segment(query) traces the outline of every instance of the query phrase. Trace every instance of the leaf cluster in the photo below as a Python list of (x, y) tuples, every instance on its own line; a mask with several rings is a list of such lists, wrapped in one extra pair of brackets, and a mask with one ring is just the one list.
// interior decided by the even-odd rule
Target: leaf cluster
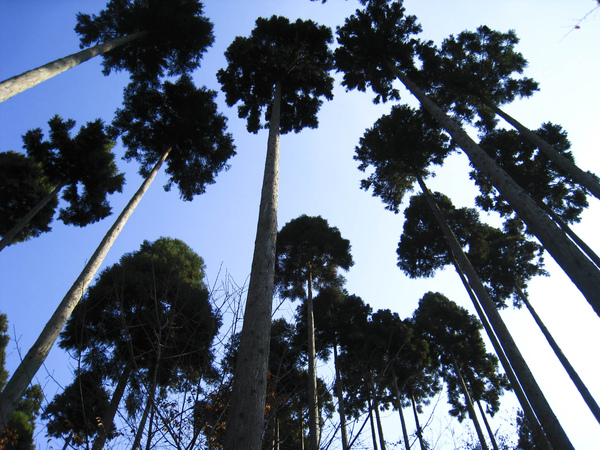
[(249, 37), (237, 37), (228, 48), (225, 54), (228, 64), (227, 68), (218, 71), (217, 77), (226, 95), (226, 101), (229, 106), (238, 104), (238, 117), (247, 119), (247, 128), (249, 132), (256, 133), (270, 121), (271, 107), (277, 83), (281, 86), (281, 109), (280, 132), (285, 134), (291, 131), (298, 132), (304, 128), (316, 128), (318, 124), (316, 115), (323, 102), (320, 97), (332, 100), (333, 78), (328, 74), (333, 66), (333, 57), (328, 45), (332, 40), (331, 30), (325, 26), (320, 26), (310, 20), (304, 21), (299, 19), (293, 23), (283, 17), (273, 16), (269, 19), (260, 18), (256, 20), (256, 25)]
[(106, 76), (112, 71), (127, 70), (133, 79), (139, 81), (153, 81), (164, 75), (175, 76), (187, 73), (199, 67), (203, 53), (211, 46), (214, 40), (212, 23), (203, 14), (203, 4), (196, 0), (110, 0), (105, 9), (96, 15), (78, 13), (75, 30), (81, 37), (81, 47), (103, 43), (110, 40), (138, 32), (147, 32), (144, 36), (124, 46), (115, 48), (103, 55), (103, 71)]
[(49, 140), (45, 140), (41, 128), (28, 131), (23, 137), (24, 147), (28, 156), (40, 165), (48, 182), (55, 187), (66, 186), (61, 198), (69, 204), (66, 208), (61, 208), (58, 218), (66, 224), (72, 224), (81, 227), (100, 220), (111, 214), (111, 209), (106, 196), (121, 191), (124, 183), (124, 175), (118, 172), (112, 151), (115, 144), (106, 134), (103, 123), (99, 119), (82, 126), (76, 136), (71, 137), (71, 131), (75, 126), (75, 120), (64, 120), (56, 114), (49, 122)]
[(399, 90), (393, 86), (396, 77), (389, 69), (388, 64), (395, 65), (408, 73), (416, 71), (413, 58), (418, 41), (412, 37), (422, 31), (415, 16), (406, 15), (402, 1), (370, 0), (363, 10), (357, 10), (355, 14), (346, 19), (345, 24), (337, 29), (339, 47), (335, 51), (335, 64), (338, 72), (343, 72), (343, 85), (350, 89), (357, 89), (364, 92), (370, 86), (376, 94), (375, 102), (400, 99)]
[(226, 132), (226, 117), (218, 113), (215, 101), (216, 93), (204, 87), (196, 88), (188, 75), (184, 75), (174, 82), (165, 81), (160, 88), (145, 83), (132, 83), (125, 90), (123, 107), (118, 110), (110, 128), (110, 134), (114, 137), (120, 134), (123, 142), (127, 149), (124, 157), (128, 160), (136, 159), (141, 165), (140, 174), (147, 177), (154, 165), (167, 150), (171, 149), (166, 165), (166, 172), (170, 178), (164, 190), (169, 190), (175, 183), (178, 187), (183, 200), (191, 201), (194, 196), (204, 193), (207, 185), (214, 183), (217, 173), (228, 168), (226, 161), (236, 153), (231, 134)]

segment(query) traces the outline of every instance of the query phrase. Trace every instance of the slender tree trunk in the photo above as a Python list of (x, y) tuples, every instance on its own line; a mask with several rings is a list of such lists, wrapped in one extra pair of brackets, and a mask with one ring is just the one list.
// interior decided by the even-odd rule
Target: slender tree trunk
[(312, 285), (312, 272), (309, 267), (309, 278), (307, 284), (308, 294), (306, 304), (307, 309), (308, 347), (308, 374), (309, 426), (310, 444), (311, 450), (318, 450), (320, 441), (319, 424), (319, 410), (317, 394), (316, 354), (315, 347), (314, 320)]
[(499, 448), (493, 432), (488, 421), (480, 400), (477, 400), (477, 404), (489, 436), (494, 450), (499, 450)]
[(279, 131), (281, 95), (281, 86), (278, 81), (275, 90), (270, 121), (267, 153), (255, 245), (239, 350), (235, 371), (232, 397), (228, 417), (225, 450), (260, 450), (262, 433), (264, 428), (264, 414), (269, 351), (276, 248), (279, 159)]
[(372, 439), (373, 445), (373, 450), (378, 450), (377, 439), (375, 428), (375, 425), (373, 417), (373, 407), (370, 396), (369, 394), (368, 403), (368, 411), (371, 430)]
[(451, 355), (455, 371), (459, 381), (459, 384), (463, 392), (465, 399), (465, 403), (470, 417), (475, 427), (480, 443), (482, 450), (488, 450), (487, 442), (486, 442), (484, 434), (476, 414), (470, 394), (459, 365), (453, 352), (452, 351)]
[(422, 179), (418, 176), (418, 181), (446, 238), (454, 256), (476, 294), (484, 313), (481, 318), (486, 317), (489, 321), (500, 342), (513, 369), (536, 415), (554, 450), (561, 450), (574, 449), (558, 420), (549, 405), (502, 319), (490, 297), (467, 257), (463, 251)]
[(132, 372), (132, 366), (129, 365), (125, 367), (112, 396), (111, 401), (102, 419), (102, 425), (93, 443), (92, 450), (102, 450), (108, 437), (112, 432), (112, 424), (120, 402), (122, 398)]
[(591, 172), (585, 172), (581, 169), (573, 162), (561, 154), (551, 145), (542, 138), (536, 133), (526, 127), (495, 105), (484, 101), (484, 104), (516, 129), (528, 140), (533, 144), (550, 160), (565, 172), (576, 182), (587, 189), (591, 194), (600, 200), (600, 184)]
[(131, 446), (132, 450), (137, 450), (140, 448), (140, 444), (149, 414), (152, 407), (152, 402), (149, 396), (141, 418), (139, 423), (132, 447)]
[(96, 274), (108, 252), (124, 226), (156, 176), (162, 164), (172, 149), (168, 149), (162, 156), (149, 175), (121, 213), (107, 233), (75, 282), (65, 296), (33, 345), (25, 356), (0, 395), (0, 431), (5, 428), (5, 418), (10, 418), (23, 393), (45, 360), (53, 345), (72, 312)]
[(345, 411), (345, 406), (342, 385), (338, 361), (337, 343), (334, 343), (333, 348), (334, 359), (335, 375), (336, 379), (335, 384), (335, 388), (336, 394), (338, 398), (338, 410), (340, 418), (340, 423), (342, 438), (342, 450), (349, 450)]
[(7, 99), (59, 74), (84, 62), (98, 55), (103, 54), (115, 48), (126, 44), (147, 34), (147, 31), (141, 31), (126, 36), (115, 39), (109, 41), (56, 60), (47, 64), (0, 82), (0, 103)]
[(386, 446), (383, 431), (380, 414), (379, 409), (379, 404), (376, 395), (373, 401), (373, 408), (375, 412), (376, 421), (377, 423), (377, 427), (381, 448), (382, 450), (386, 450)]
[(561, 218), (549, 207), (543, 202), (539, 202), (541, 203), (540, 207), (551, 217), (566, 234), (571, 238), (596, 265), (596, 266), (600, 268), (600, 258)]
[(420, 425), (414, 394), (411, 391), (411, 400), (414, 417), (416, 426), (416, 432), (420, 445), (421, 450), (427, 450), (423, 438), (423, 431)]
[(5, 234), (0, 241), (0, 251), (12, 243), (13, 240), (17, 235), (50, 201), (55, 198), (66, 184), (65, 182), (55, 187), (50, 193), (49, 193), (17, 223), (8, 231)]
[(600, 408), (599, 406), (574, 368), (570, 363), (553, 337), (519, 286), (516, 286), (517, 292), (527, 307), (541, 331), (576, 387), (590, 410), (598, 422), (600, 424)]
[(532, 232), (561, 267), (585, 297), (597, 314), (600, 315), (600, 271), (539, 207), (534, 200), (507, 175), (482, 148), (476, 144), (459, 125), (449, 117), (409, 79), (390, 62), (387, 67), (393, 72), (420, 102), (424, 109), (428, 111), (453, 138), (468, 156), (472, 164), (494, 185)]
[(410, 446), (408, 434), (405, 420), (402, 409), (402, 405), (399, 388), (398, 389), (397, 378), (395, 372), (392, 366), (392, 372), (393, 382), (392, 387), (394, 391), (393, 393), (396, 400), (396, 407), (399, 413), (403, 435), (403, 438), (406, 450), (410, 450)]
[(154, 402), (152, 399), (151, 403), (150, 418), (148, 426), (148, 435), (146, 445), (146, 450), (150, 450), (151, 448), (151, 444), (154, 430), (153, 432), (154, 416), (156, 411)]

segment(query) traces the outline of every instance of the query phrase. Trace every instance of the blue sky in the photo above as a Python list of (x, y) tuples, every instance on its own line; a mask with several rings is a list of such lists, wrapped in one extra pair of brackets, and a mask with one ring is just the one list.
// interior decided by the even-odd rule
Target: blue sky
[[(396, 268), (396, 249), (404, 217), (385, 211), (380, 201), (358, 188), (362, 176), (352, 158), (359, 138), (391, 105), (372, 105), (370, 93), (345, 92), (337, 81), (334, 101), (325, 103), (319, 115), (320, 128), (281, 137), (279, 227), (301, 214), (322, 215), (350, 241), (355, 264), (346, 275), (348, 291), (361, 297), (375, 309), (388, 308), (408, 317), (426, 291), (438, 291), (470, 310), (469, 302), (454, 271), (447, 270), (430, 280), (409, 280)], [(541, 90), (532, 97), (505, 107), (508, 112), (533, 129), (548, 121), (562, 125), (569, 134), (576, 161), (582, 168), (600, 173), (598, 154), (599, 93), (595, 81), (600, 64), (597, 54), (600, 14), (598, 9), (570, 33), (574, 25), (597, 4), (593, 0), (559, 1), (406, 0), (407, 13), (416, 15), (423, 27), (423, 37), (439, 43), (444, 37), (484, 24), (503, 32), (514, 28), (521, 40), (518, 48), (530, 62), (525, 74), (539, 81)], [(220, 174), (206, 193), (190, 202), (180, 201), (177, 191), (163, 192), (163, 176), (156, 179), (107, 257), (105, 265), (114, 264), (124, 253), (137, 250), (142, 241), (167, 236), (182, 239), (205, 259), (210, 284), (226, 271), (240, 285), (249, 277), (266, 146), (266, 131), (251, 136), (234, 108), (228, 109), (220, 92), (218, 100), (237, 145), (237, 154), (230, 162), (230, 170)], [(8, 369), (12, 371), (60, 301), (113, 221), (114, 215), (101, 222), (81, 229), (54, 222), (53, 231), (33, 240), (6, 248), (0, 255), (0, 311), (8, 315), (11, 336), (16, 338), (9, 348)], [(46, 131), (47, 122), (55, 113), (77, 121), (77, 127), (101, 117), (108, 124), (120, 104), (127, 74), (101, 75), (100, 60), (92, 60), (0, 104), (0, 151), (22, 149), (21, 135), (37, 126)], [(78, 50), (78, 38), (73, 30), (76, 12), (96, 13), (105, 5), (103, 0), (71, 0), (14, 2), (4, 0), (0, 2), (0, 81)], [(578, 291), (547, 256), (546, 260), (551, 276), (532, 281), (529, 292), (533, 303), (596, 398), (600, 399), (598, 348), (600, 321)], [(357, 1), (330, 0), (325, 4), (303, 0), (206, 0), (205, 12), (215, 25), (216, 44), (205, 54), (201, 68), (193, 75), (197, 84), (220, 90), (214, 73), (226, 65), (223, 53), (236, 35), (248, 36), (258, 16), (284, 15), (292, 20), (309, 18), (335, 28), (359, 6)], [(525, 311), (508, 311), (503, 316), (576, 449), (594, 449), (600, 430)], [(465, 157), (456, 154), (429, 184), (452, 198), (456, 206), (472, 206), (475, 190), (468, 178), (468, 163)], [(69, 359), (55, 348), (38, 376), (49, 399), (69, 381)], [(600, 216), (598, 200), (590, 199), (591, 206), (575, 229), (594, 248), (600, 250), (597, 226)], [(110, 201), (117, 215), (141, 183), (136, 164), (119, 161), (119, 168), (126, 173), (127, 183), (123, 194), (113, 195)], [(496, 424), (505, 431), (516, 404), (509, 394), (505, 403), (506, 413)], [(286, 303), (278, 311), (289, 318), (297, 305)], [(397, 421), (387, 431), (390, 440), (396, 439)], [(331, 376), (329, 367), (322, 365), (320, 375)], [(119, 158), (124, 154), (120, 142), (114, 150)], [(414, 104), (408, 93), (401, 100)], [(41, 449), (47, 445), (41, 434)]]

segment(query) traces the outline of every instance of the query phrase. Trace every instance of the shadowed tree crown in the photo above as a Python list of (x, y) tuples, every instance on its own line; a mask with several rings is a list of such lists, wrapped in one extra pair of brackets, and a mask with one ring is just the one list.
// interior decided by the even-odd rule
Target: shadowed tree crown
[[(14, 151), (0, 153), (0, 236), (4, 236), (13, 226), (52, 191), (54, 187), (45, 176), (41, 165), (25, 155)], [(38, 213), (31, 220), (12, 241), (13, 244), (24, 241), (51, 230), (50, 224), (59, 200), (55, 197)]]
[(103, 55), (103, 72), (107, 75), (112, 71), (127, 70), (135, 80), (153, 81), (164, 75), (173, 76), (187, 73), (199, 67), (202, 55), (214, 40), (212, 23), (203, 15), (203, 4), (196, 0), (110, 0), (105, 8), (97, 15), (78, 13), (75, 30), (81, 37), (81, 48), (138, 32), (148, 32), (145, 36), (121, 48), (116, 48)]
[(154, 165), (167, 150), (171, 149), (166, 165), (166, 172), (170, 177), (164, 189), (169, 190), (174, 183), (178, 186), (181, 196), (184, 200), (191, 201), (194, 195), (204, 194), (206, 186), (215, 182), (216, 174), (227, 167), (226, 161), (235, 154), (232, 136), (226, 132), (226, 118), (218, 113), (215, 101), (216, 93), (204, 87), (196, 88), (189, 76), (185, 75), (173, 83), (165, 80), (160, 89), (145, 83), (131, 83), (125, 90), (123, 108), (117, 110), (110, 131), (115, 138), (119, 133), (126, 148), (125, 159), (130, 160), (134, 159), (141, 164), (140, 174), (147, 177)]
[(124, 183), (124, 175), (117, 172), (117, 168), (112, 150), (115, 144), (105, 132), (103, 123), (99, 119), (82, 126), (75, 137), (70, 136), (72, 130), (75, 126), (75, 120), (64, 120), (56, 114), (49, 122), (49, 140), (45, 140), (41, 128), (28, 131), (23, 137), (24, 147), (28, 155), (41, 165), (45, 176), (55, 187), (66, 186), (61, 198), (69, 204), (66, 208), (61, 208), (58, 218), (66, 224), (84, 226), (102, 219), (111, 214), (111, 208), (105, 196), (121, 191)]
[(278, 234), (277, 243), (276, 276), (275, 282), (283, 296), (293, 299), (305, 299), (307, 295), (306, 290), (306, 284), (311, 276), (313, 284), (320, 287), (334, 284), (339, 281), (338, 268), (347, 270), (354, 264), (350, 252), (350, 242), (342, 237), (340, 231), (335, 227), (330, 227), (327, 221), (320, 216), (314, 217), (303, 215), (285, 224)]
[(273, 16), (269, 19), (260, 18), (256, 20), (256, 25), (249, 37), (237, 37), (225, 53), (229, 67), (218, 71), (217, 77), (226, 95), (227, 105), (232, 106), (239, 102), (238, 111), (239, 118), (246, 118), (248, 131), (255, 133), (269, 121), (271, 112), (271, 105), (276, 84), (280, 82), (282, 91), (280, 132), (285, 134), (291, 131), (298, 132), (305, 127), (316, 128), (318, 123), (316, 115), (322, 103), (320, 96), (332, 100), (333, 78), (328, 74), (333, 66), (333, 57), (327, 45), (332, 42), (332, 33), (328, 27), (318, 25), (311, 21), (298, 20), (292, 23), (285, 17)]
[(412, 37), (422, 31), (415, 16), (405, 14), (402, 1), (370, 0), (363, 10), (357, 10), (354, 15), (346, 19), (344, 26), (337, 30), (339, 47), (335, 51), (335, 62), (337, 71), (344, 73), (342, 84), (349, 89), (357, 89), (364, 92), (370, 86), (376, 94), (375, 102), (400, 99), (399, 91), (392, 86), (397, 77), (386, 67), (388, 63), (399, 65), (404, 70), (411, 72), (417, 71), (414, 65), (414, 54), (418, 41)]

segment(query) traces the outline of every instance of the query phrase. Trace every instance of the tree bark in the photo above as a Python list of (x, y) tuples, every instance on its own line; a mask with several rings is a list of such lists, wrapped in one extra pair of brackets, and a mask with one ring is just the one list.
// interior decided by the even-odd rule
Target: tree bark
[(555, 148), (534, 132), (522, 124), (492, 103), (484, 101), (485, 106), (501, 117), (516, 129), (528, 140), (533, 144), (550, 160), (569, 175), (576, 182), (587, 189), (591, 194), (600, 200), (600, 182), (589, 172), (585, 172), (570, 160), (558, 152)]
[(310, 446), (312, 450), (318, 450), (320, 441), (319, 424), (319, 410), (317, 394), (316, 354), (315, 348), (314, 317), (312, 293), (312, 273), (309, 267), (309, 278), (307, 284), (308, 293), (306, 305), (307, 306), (308, 350), (308, 370), (309, 424)]
[(108, 437), (112, 432), (112, 424), (120, 402), (122, 398), (132, 372), (132, 366), (129, 365), (125, 367), (112, 396), (111, 401), (102, 419), (102, 425), (93, 443), (92, 450), (102, 450)]
[(134, 443), (132, 445), (132, 450), (139, 450), (141, 441), (148, 416), (152, 407), (152, 401), (148, 397), (142, 416), (134, 439)]
[(115, 48), (126, 44), (146, 35), (147, 31), (140, 31), (123, 37), (117, 38), (59, 59), (6, 80), (0, 82), (0, 103), (30, 88), (86, 61), (98, 55), (103, 54)]
[(276, 250), (279, 159), (279, 133), (281, 94), (281, 85), (278, 81), (275, 88), (269, 130), (267, 153), (254, 252), (238, 356), (235, 370), (225, 446), (225, 450), (260, 450), (262, 433), (264, 428), (264, 415), (270, 341), (271, 319)]
[(156, 164), (152, 171), (126, 206), (107, 233), (75, 282), (65, 296), (33, 345), (23, 359), (0, 395), (0, 431), (5, 428), (5, 418), (10, 418), (23, 393), (45, 360), (60, 332), (97, 272), (111, 247), (129, 218), (151, 184), (171, 150), (169, 148)]
[[(383, 431), (380, 414), (379, 409), (379, 403), (377, 399), (377, 395), (375, 395), (373, 402), (373, 408), (375, 412), (376, 421), (380, 444), (382, 450), (386, 450), (386, 446)], [(372, 380), (372, 382), (374, 388), (374, 384)]]
[(484, 434), (476, 414), (470, 394), (459, 365), (453, 352), (451, 355), (455, 371), (457, 376), (465, 399), (465, 403), (470, 417), (475, 427), (480, 443), (482, 450), (489, 450)]
[(56, 187), (49, 193), (17, 223), (8, 231), (5, 234), (0, 241), (0, 251), (7, 247), (21, 230), (54, 198), (55, 198), (66, 184), (65, 182)]
[(477, 308), (477, 302), (474, 302), (482, 320), (485, 316), (489, 321), (517, 377), (538, 419), (552, 446), (556, 450), (574, 449), (563, 429), (548, 403), (514, 341), (509, 331), (467, 257), (463, 251), (422, 179), (418, 177), (419, 184), (426, 196), (441, 229), (462, 272), (466, 275), (470, 286), (475, 292), (480, 305), (483, 311)]
[(368, 411), (370, 424), (371, 428), (371, 432), (373, 445), (373, 450), (378, 450), (377, 439), (375, 428), (375, 426), (373, 416), (373, 407), (370, 396), (369, 395), (368, 402)]
[(590, 410), (598, 422), (600, 424), (600, 408), (599, 406), (574, 368), (570, 363), (553, 337), (519, 286), (516, 286), (517, 292), (527, 307), (544, 336), (576, 387)]
[(590, 304), (596, 313), (600, 316), (600, 271), (539, 207), (534, 200), (507, 175), (482, 148), (476, 144), (459, 125), (449, 117), (406, 76), (390, 62), (387, 66), (401, 81), (406, 87), (420, 102), (423, 108), (430, 113), (451, 136), (467, 155), (473, 165), (494, 185), (532, 232), (574, 283)]

